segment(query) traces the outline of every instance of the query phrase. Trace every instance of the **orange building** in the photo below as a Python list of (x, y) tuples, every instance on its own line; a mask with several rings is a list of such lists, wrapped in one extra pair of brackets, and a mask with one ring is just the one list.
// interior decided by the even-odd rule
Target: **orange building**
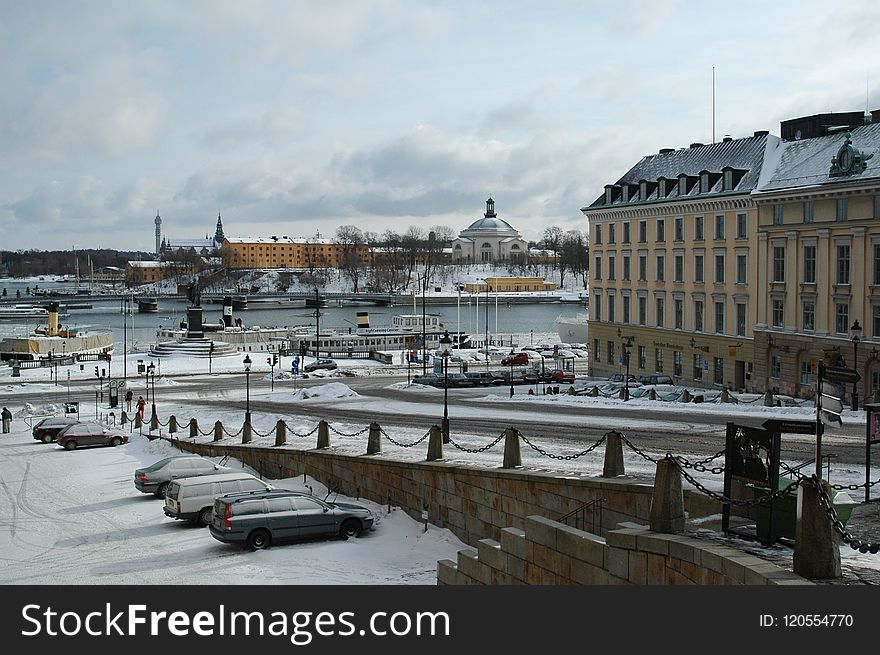
[(229, 237), (224, 239), (220, 251), (224, 267), (230, 270), (243, 269), (316, 268), (341, 268), (348, 251), (357, 257), (362, 265), (367, 266), (372, 263), (372, 253), (369, 247), (364, 244), (354, 246), (318, 238), (309, 239), (271, 236), (273, 237)]

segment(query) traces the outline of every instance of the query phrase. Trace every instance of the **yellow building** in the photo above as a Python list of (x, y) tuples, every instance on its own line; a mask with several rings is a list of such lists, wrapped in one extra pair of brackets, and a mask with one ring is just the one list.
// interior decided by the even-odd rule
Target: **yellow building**
[(271, 236), (243, 238), (239, 237), (228, 237), (223, 240), (220, 251), (224, 267), (230, 270), (243, 269), (310, 268), (341, 268), (347, 253), (352, 253), (364, 267), (372, 263), (372, 253), (367, 245), (352, 246), (320, 238), (309, 239)]
[(465, 291), (472, 293), (484, 293), (487, 289), (487, 283), (489, 292), (540, 292), (553, 291), (557, 288), (555, 284), (546, 282), (544, 278), (536, 277), (490, 277), (485, 279), (485, 282), (471, 283), (465, 285)]
[(753, 387), (753, 328), (758, 296), (753, 284), (757, 238), (757, 211), (750, 194), (759, 180), (766, 147), (779, 140), (762, 130), (749, 137), (706, 145), (698, 143), (678, 150), (666, 149), (643, 158), (615, 183), (606, 185), (603, 195), (582, 211), (589, 221), (591, 256), (590, 310), (591, 366), (595, 376), (626, 371), (625, 344), (629, 347), (629, 372), (638, 376), (656, 373), (671, 374), (678, 383), (747, 389)]
[[(862, 378), (855, 390), (862, 399), (880, 389), (880, 219), (880, 158), (871, 155), (880, 149), (880, 111), (874, 111), (872, 123), (865, 124), (862, 112), (827, 114), (785, 121), (782, 125), (783, 140), (767, 159), (776, 162), (753, 195), (758, 206), (757, 309), (755, 374), (759, 387), (802, 397), (814, 397), (818, 362), (842, 359), (846, 366), (857, 368)], [(854, 343), (852, 327), (857, 323), (864, 330)], [(854, 385), (846, 385), (848, 395)]]
[(130, 261), (126, 263), (125, 278), (126, 284), (132, 286), (152, 283), (176, 276), (191, 275), (201, 270), (201, 266), (179, 262), (145, 261)]

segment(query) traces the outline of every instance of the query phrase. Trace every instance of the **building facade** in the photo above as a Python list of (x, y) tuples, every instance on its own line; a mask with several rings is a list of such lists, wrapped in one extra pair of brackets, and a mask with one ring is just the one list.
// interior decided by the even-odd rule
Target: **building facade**
[(125, 276), (126, 285), (133, 286), (147, 284), (160, 281), (174, 277), (193, 275), (204, 268), (203, 260), (196, 262), (188, 263), (168, 261), (130, 261), (126, 263)]
[(372, 264), (372, 252), (367, 244), (355, 245), (338, 243), (328, 239), (314, 238), (310, 239), (272, 236), (268, 237), (225, 237), (219, 250), (224, 267), (230, 270), (251, 269), (305, 268), (309, 269), (340, 268), (348, 254), (354, 255), (364, 267)]
[(487, 277), (484, 282), (471, 283), (465, 284), (465, 290), (469, 293), (486, 293), (488, 284), (488, 291), (493, 292), (551, 292), (556, 290), (557, 286), (555, 283), (546, 282), (544, 278), (536, 277)]
[(528, 257), (528, 245), (517, 230), (508, 223), (497, 216), (493, 198), (486, 200), (486, 210), (483, 217), (474, 222), (459, 234), (459, 237), (452, 241), (452, 261), (458, 264), (507, 262), (526, 264)]
[(592, 372), (597, 376), (626, 371), (628, 350), (629, 372), (638, 376), (656, 373), (672, 375), (677, 383), (747, 389), (755, 387), (753, 327), (758, 299), (753, 283), (757, 240), (757, 209), (751, 194), (760, 178), (766, 148), (779, 140), (762, 130), (747, 138), (731, 139), (708, 145), (693, 143), (689, 148), (660, 150), (659, 154), (646, 156), (615, 183), (606, 185), (603, 195), (582, 210), (589, 222), (592, 261), (589, 322)]
[[(767, 158), (774, 163), (753, 195), (758, 209), (757, 312), (755, 331), (756, 358), (755, 375), (759, 388), (807, 398), (815, 396), (817, 363), (838, 361), (857, 369), (862, 377), (855, 390), (862, 399), (880, 389), (880, 187), (880, 157), (873, 155), (880, 150), (880, 111), (875, 111), (867, 124), (861, 112), (813, 116), (782, 123), (783, 140)], [(854, 343), (852, 329), (855, 324), (863, 330)]]

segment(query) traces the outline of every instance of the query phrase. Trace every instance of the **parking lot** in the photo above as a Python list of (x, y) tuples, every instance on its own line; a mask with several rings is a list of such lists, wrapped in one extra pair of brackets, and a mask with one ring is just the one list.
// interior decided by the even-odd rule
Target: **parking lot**
[[(207, 529), (164, 517), (160, 498), (138, 492), (133, 485), (133, 470), (178, 453), (165, 441), (150, 441), (134, 431), (130, 443), (115, 447), (81, 448), (70, 452), (55, 443), (45, 444), (33, 439), (25, 421), (15, 420), (12, 432), (0, 439), (0, 584), (436, 584), (436, 560), (451, 557), (464, 545), (448, 531), (424, 526), (399, 511), (360, 500), (381, 518), (376, 529), (352, 540), (324, 539), (281, 545), (256, 553), (239, 546), (221, 544), (211, 537)], [(286, 489), (305, 490), (302, 477), (270, 482)], [(310, 478), (315, 494), (323, 498), (325, 489)], [(227, 466), (241, 466), (232, 459)]]

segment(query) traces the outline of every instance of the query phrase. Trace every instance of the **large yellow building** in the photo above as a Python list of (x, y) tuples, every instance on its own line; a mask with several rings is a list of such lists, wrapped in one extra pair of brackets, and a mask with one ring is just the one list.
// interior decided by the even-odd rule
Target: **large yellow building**
[(547, 292), (556, 290), (556, 284), (546, 282), (544, 278), (536, 277), (489, 277), (483, 282), (465, 284), (465, 291), (472, 293), (483, 293), (487, 291), (487, 284), (489, 292)]
[(271, 236), (243, 238), (239, 237), (228, 237), (223, 240), (220, 251), (224, 267), (230, 270), (243, 269), (310, 268), (338, 268), (342, 266), (347, 252), (358, 258), (361, 265), (366, 266), (372, 264), (372, 253), (367, 245), (352, 246), (325, 239), (316, 238), (310, 239)]
[(152, 283), (176, 276), (190, 276), (203, 269), (201, 258), (198, 264), (168, 261), (130, 261), (126, 263), (125, 278), (126, 284), (132, 286)]
[[(880, 148), (880, 110), (867, 125), (861, 112), (819, 115), (783, 122), (783, 140), (767, 156), (774, 163), (753, 195), (758, 205), (758, 252), (755, 290), (758, 298), (755, 332), (756, 348), (755, 374), (759, 387), (809, 398), (815, 394), (817, 363), (842, 358), (847, 367), (855, 366), (862, 378), (856, 389), (861, 399), (880, 389), (880, 173), (880, 157), (873, 156)], [(854, 343), (852, 327), (857, 323), (864, 330)]]
[(637, 375), (660, 373), (672, 375), (676, 382), (745, 389), (753, 387), (753, 335), (758, 293), (753, 284), (757, 241), (757, 211), (751, 193), (758, 183), (767, 146), (779, 140), (762, 130), (747, 138), (725, 140), (709, 145), (694, 143), (689, 148), (660, 150), (659, 154), (644, 157), (589, 206), (582, 209), (589, 222), (592, 263), (590, 290), (591, 372), (599, 376), (626, 370), (625, 346), (629, 344), (629, 373)]

